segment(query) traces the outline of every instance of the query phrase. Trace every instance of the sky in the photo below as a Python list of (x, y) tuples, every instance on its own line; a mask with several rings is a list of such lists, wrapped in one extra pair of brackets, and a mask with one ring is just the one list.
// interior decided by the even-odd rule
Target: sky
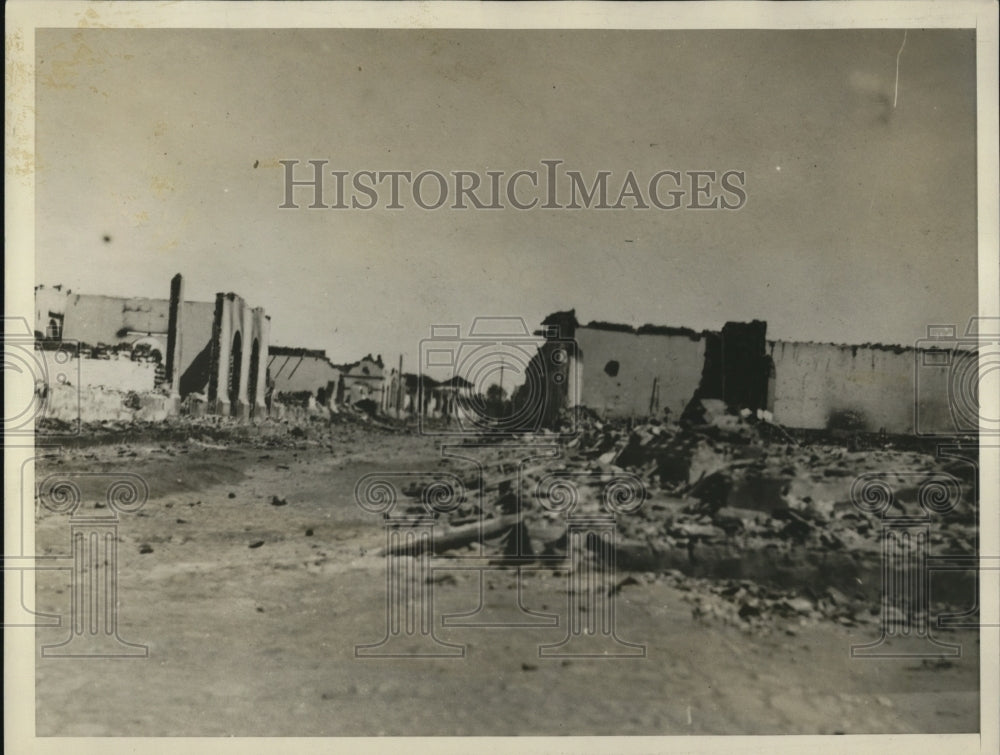
[[(325, 349), (335, 363), (375, 353), (416, 372), (420, 343), (434, 324), (458, 324), (464, 336), (476, 316), (522, 316), (531, 328), (553, 311), (575, 308), (578, 319), (719, 329), (728, 320), (764, 319), (771, 339), (913, 344), (930, 324), (963, 323), (976, 311), (975, 37), (971, 30), (908, 30), (903, 30), (665, 31), (551, 30), (283, 30), (41, 29), (36, 35), (36, 283), (68, 285), (74, 292), (167, 298), (172, 274), (183, 273), (188, 300), (212, 300), (218, 291), (234, 291), (271, 315), (272, 344)], [(324, 160), (329, 171), (541, 171), (546, 158), (589, 179), (607, 169), (614, 192), (630, 170), (643, 182), (661, 170), (743, 171), (746, 202), (739, 210), (422, 210), (411, 202), (402, 210), (284, 209), (284, 160)]]

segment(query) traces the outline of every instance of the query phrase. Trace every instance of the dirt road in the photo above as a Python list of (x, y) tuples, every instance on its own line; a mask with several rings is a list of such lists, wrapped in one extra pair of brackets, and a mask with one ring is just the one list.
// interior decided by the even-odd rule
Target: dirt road
[[(694, 615), (683, 591), (652, 575), (638, 575), (618, 593), (618, 629), (621, 639), (646, 645), (646, 657), (623, 659), (539, 659), (538, 644), (557, 643), (566, 633), (564, 621), (559, 627), (498, 628), (436, 627), (439, 641), (465, 646), (465, 657), (438, 659), (357, 659), (355, 645), (379, 641), (385, 632), (385, 561), (376, 553), (385, 538), (378, 518), (359, 510), (353, 499), (354, 483), (369, 471), (427, 468), (437, 462), (437, 451), (427, 439), (355, 429), (325, 441), (270, 448), (201, 441), (83, 446), (39, 463), (37, 477), (78, 472), (134, 473), (148, 481), (151, 498), (138, 513), (122, 515), (119, 530), (119, 633), (124, 640), (149, 646), (148, 659), (37, 659), (37, 735), (224, 736), (674, 734), (785, 734), (967, 732), (978, 731), (978, 637), (973, 633), (949, 633), (946, 640), (963, 644), (963, 656), (955, 661), (851, 660), (849, 646), (877, 639), (877, 627), (782, 621), (754, 633)], [(477, 572), (437, 570), (434, 577), (434, 616), (473, 609), (480, 591)], [(532, 612), (566, 614), (566, 574), (547, 569), (524, 574), (523, 603)], [(69, 553), (69, 518), (39, 508), (36, 533), (39, 554)], [(69, 610), (69, 571), (40, 575), (36, 595), (38, 609), (66, 615)], [(493, 570), (483, 582), (487, 607), (500, 615), (516, 616), (514, 573)], [(68, 634), (67, 627), (37, 630), (39, 646), (61, 642)], [(99, 496), (91, 491), (83, 506), (94, 506)]]

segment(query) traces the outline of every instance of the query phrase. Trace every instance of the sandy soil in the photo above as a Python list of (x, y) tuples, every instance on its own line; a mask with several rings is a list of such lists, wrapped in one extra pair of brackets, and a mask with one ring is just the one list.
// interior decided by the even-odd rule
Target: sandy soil
[[(148, 659), (37, 659), (37, 735), (215, 736), (675, 734), (732, 734), (973, 732), (978, 730), (978, 638), (973, 632), (950, 632), (945, 639), (963, 644), (963, 656), (955, 661), (851, 660), (848, 647), (877, 638), (875, 626), (848, 627), (823, 620), (794, 625), (778, 620), (770, 631), (748, 631), (696, 617), (681, 591), (650, 575), (641, 575), (617, 595), (620, 638), (647, 645), (644, 659), (539, 659), (537, 645), (562, 640), (566, 628), (436, 628), (440, 641), (466, 645), (464, 659), (356, 659), (354, 645), (378, 641), (385, 632), (385, 560), (376, 554), (385, 537), (378, 518), (359, 510), (353, 499), (354, 484), (364, 473), (388, 469), (425, 469), (437, 463), (438, 453), (427, 439), (352, 429), (324, 442), (272, 448), (197, 441), (80, 447), (39, 463), (38, 479), (55, 472), (131, 472), (147, 479), (151, 499), (138, 513), (121, 515), (119, 551), (119, 633), (124, 640), (149, 646)], [(434, 589), (435, 615), (472, 609), (477, 603), (479, 582), (473, 571), (436, 571)], [(529, 610), (566, 613), (565, 575), (544, 570), (525, 574), (523, 601)], [(68, 517), (39, 509), (36, 534), (39, 554), (69, 552)], [(68, 614), (69, 572), (40, 573), (36, 598), (38, 609)], [(486, 606), (500, 615), (515, 617), (515, 583), (511, 572), (493, 571), (486, 576)], [(68, 628), (37, 629), (39, 646), (61, 642)], [(288, 505), (271, 505), (275, 495)]]

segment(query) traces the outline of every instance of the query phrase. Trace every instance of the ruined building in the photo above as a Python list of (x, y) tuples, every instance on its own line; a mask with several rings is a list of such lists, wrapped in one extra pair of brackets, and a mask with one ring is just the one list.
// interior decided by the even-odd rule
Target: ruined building
[(454, 376), (444, 381), (439, 381), (428, 375), (404, 372), (400, 380), (397, 368), (392, 368), (386, 375), (384, 399), (380, 409), (385, 414), (396, 417), (450, 418), (456, 416), (462, 398), (470, 396), (474, 386), (462, 376)]
[(76, 294), (58, 287), (36, 287), (35, 335), (41, 349), (61, 341), (73, 341), (78, 347), (78, 363), (70, 374), (79, 375), (80, 387), (99, 387), (111, 391), (150, 392), (158, 388), (174, 401), (165, 411), (177, 411), (183, 399), (189, 411), (248, 417), (260, 415), (265, 409), (266, 372), (270, 321), (262, 308), (252, 308), (234, 293), (218, 293), (214, 302), (193, 302), (184, 300), (182, 276), (172, 278), (168, 299), (134, 298)]
[(273, 383), (273, 395), (280, 400), (294, 402), (311, 396), (317, 405), (330, 406), (335, 400), (340, 389), (341, 371), (329, 361), (324, 350), (274, 346), (269, 349), (268, 372)]
[[(583, 406), (609, 417), (681, 417), (693, 398), (720, 399), (733, 408), (768, 411), (779, 424), (798, 428), (829, 429), (848, 416), (854, 429), (906, 434), (915, 433), (918, 416), (924, 423), (924, 431), (946, 430), (953, 426), (947, 370), (923, 368), (925, 350), (899, 346), (867, 345), (861, 346), (766, 340), (766, 322), (726, 323), (719, 332), (647, 325), (641, 327), (599, 322), (579, 325), (573, 310), (551, 314), (542, 323), (546, 340), (532, 364), (537, 380), (544, 382), (545, 414), (549, 421), (566, 407)], [(563, 350), (569, 357), (563, 361), (553, 356)]]
[(387, 381), (387, 371), (380, 354), (375, 358), (369, 354), (357, 362), (338, 366), (342, 376), (337, 399), (338, 403), (353, 406), (363, 401), (370, 401), (378, 408), (382, 407), (389, 393)]

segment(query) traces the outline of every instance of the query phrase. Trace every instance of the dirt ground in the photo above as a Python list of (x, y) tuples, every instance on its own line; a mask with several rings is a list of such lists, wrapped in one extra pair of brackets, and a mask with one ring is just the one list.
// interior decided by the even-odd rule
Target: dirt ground
[[(432, 659), (357, 659), (354, 646), (381, 640), (386, 624), (384, 532), (378, 518), (355, 505), (354, 484), (367, 472), (432, 468), (440, 456), (430, 439), (351, 427), (323, 439), (279, 444), (218, 442), (214, 439), (113, 443), (69, 449), (39, 463), (35, 477), (81, 472), (138, 474), (148, 482), (151, 497), (139, 512), (122, 515), (118, 534), (120, 638), (149, 646), (148, 658), (83, 659), (37, 658), (36, 723), (38, 736), (193, 736), (771, 734), (974, 732), (979, 728), (979, 647), (975, 632), (947, 632), (944, 640), (962, 643), (963, 656), (952, 661), (850, 659), (849, 647), (877, 639), (877, 625), (847, 626), (824, 620), (776, 621), (768, 631), (752, 631), (696, 616), (682, 589), (657, 575), (636, 575), (617, 593), (617, 628), (621, 639), (647, 646), (645, 658), (540, 659), (537, 645), (562, 640), (566, 627), (486, 628), (440, 626), (440, 615), (474, 609), (478, 599), (478, 575), (468, 570), (434, 571), (434, 613), (438, 640), (466, 646), (465, 657)], [(566, 614), (566, 574), (546, 569), (524, 573), (523, 606), (534, 611)], [(39, 555), (69, 552), (69, 517), (38, 508), (36, 538)], [(69, 571), (39, 572), (36, 608), (67, 616), (70, 603)], [(486, 607), (497, 615), (516, 618), (514, 573), (493, 570), (484, 577)], [(60, 643), (70, 631), (66, 627), (37, 629), (38, 646)], [(87, 490), (83, 506), (94, 506), (100, 495)]]

